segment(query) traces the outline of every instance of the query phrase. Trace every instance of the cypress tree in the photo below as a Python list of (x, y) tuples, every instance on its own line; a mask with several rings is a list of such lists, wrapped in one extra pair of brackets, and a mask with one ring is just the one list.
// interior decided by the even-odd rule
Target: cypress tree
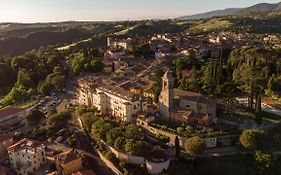
[(259, 93), (256, 100), (255, 111), (257, 113), (258, 113), (262, 112), (261, 107), (261, 93)]
[(177, 159), (179, 158), (180, 150), (180, 148), (178, 136), (176, 136), (175, 141), (175, 151), (176, 151), (175, 155)]

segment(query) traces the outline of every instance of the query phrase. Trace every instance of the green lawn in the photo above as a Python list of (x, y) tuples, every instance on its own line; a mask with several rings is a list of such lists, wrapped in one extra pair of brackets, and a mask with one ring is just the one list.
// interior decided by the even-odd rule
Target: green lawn
[(228, 28), (233, 24), (227, 20), (221, 19), (212, 19), (206, 22), (199, 23), (199, 24), (191, 28), (192, 31), (208, 31), (216, 29), (226, 29)]
[(38, 103), (39, 100), (35, 99), (37, 100), (32, 100), (22, 104), (18, 107), (25, 109), (26, 109), (32, 106), (33, 106)]

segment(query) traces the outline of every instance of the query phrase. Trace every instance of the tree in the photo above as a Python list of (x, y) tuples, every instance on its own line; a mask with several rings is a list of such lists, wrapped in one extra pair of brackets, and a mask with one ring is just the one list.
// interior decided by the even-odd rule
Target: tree
[(254, 149), (262, 148), (264, 146), (265, 136), (265, 132), (263, 130), (255, 129), (246, 129), (248, 130), (244, 130), (240, 136), (239, 140), (242, 145), (243, 146), (247, 149), (256, 150)]
[(112, 63), (112, 67), (111, 71), (114, 72), (115, 72), (115, 65), (113, 61)]
[(257, 113), (261, 113), (262, 112), (261, 105), (261, 93), (258, 94), (260, 95), (258, 95), (255, 107), (255, 112)]
[(116, 127), (112, 129), (106, 133), (106, 142), (110, 145), (114, 145), (115, 142), (117, 138), (122, 137), (123, 135), (123, 129), (120, 127)]
[(21, 85), (27, 88), (28, 88), (32, 87), (34, 83), (33, 82), (31, 78), (29, 73), (26, 71), (20, 69), (18, 73), (16, 85), (15, 86), (19, 87)]
[(53, 88), (53, 87), (50, 83), (46, 82), (42, 82), (44, 83), (39, 84), (37, 89), (39, 93), (46, 95), (50, 95)]
[(99, 119), (99, 120), (95, 122), (92, 124), (92, 128), (91, 130), (92, 134), (101, 139), (105, 140), (106, 138), (106, 133), (111, 130), (111, 129), (115, 127), (113, 123), (110, 122), (103, 119)]
[(53, 107), (54, 108), (51, 108), (48, 110), (47, 117), (49, 117), (58, 113), (57, 109)]
[(255, 109), (255, 121), (257, 125), (261, 125), (262, 123), (262, 115), (261, 111), (262, 113), (261, 104), (261, 92), (259, 92), (256, 102)]
[[(0, 89), (0, 96), (6, 94), (12, 87), (16, 80), (16, 76), (14, 71), (12, 69), (9, 64), (5, 63), (1, 63), (0, 61), (0, 86), (1, 84)], [(10, 76), (7, 76), (8, 75)]]
[(14, 141), (18, 141), (24, 138), (24, 134), (21, 132), (15, 132), (13, 136)]
[(42, 112), (38, 110), (34, 110), (32, 111), (26, 115), (25, 120), (25, 122), (27, 126), (31, 126), (38, 125), (43, 118), (45, 118), (44, 112), (43, 114)]
[(175, 150), (176, 154), (175, 152), (175, 156), (178, 160), (180, 153), (180, 148), (178, 136), (176, 136), (175, 141)]
[(184, 128), (182, 127), (177, 127), (176, 132), (177, 130), (177, 134), (179, 134), (181, 136), (185, 135), (184, 134)]
[(126, 126), (125, 136), (130, 139), (138, 140), (142, 140), (144, 137), (144, 132), (142, 128), (134, 124), (130, 124)]
[(48, 83), (52, 85), (57, 89), (61, 89), (64, 88), (66, 80), (66, 78), (64, 74), (58, 73), (53, 74), (55, 73), (48, 75), (46, 79), (46, 83)]
[(48, 117), (48, 125), (55, 127), (57, 127), (57, 128), (63, 125), (70, 119), (71, 119), (72, 116), (70, 112), (68, 111), (65, 111), (58, 113), (54, 115)]
[(185, 151), (189, 154), (193, 156), (197, 156), (202, 153), (205, 147), (205, 143), (204, 139), (201, 138), (197, 136), (189, 138), (188, 138), (185, 143)]
[(178, 58), (174, 60), (173, 61), (173, 65), (177, 67), (176, 68), (177, 72), (181, 72), (179, 71), (187, 69), (192, 69), (193, 65), (194, 67), (194, 62), (195, 62), (194, 58), (190, 57), (180, 57), (182, 58)]
[(80, 118), (83, 126), (86, 130), (86, 131), (90, 131), (91, 129), (92, 124), (96, 121), (98, 120), (98, 118), (95, 113), (85, 113), (83, 114), (82, 114)]
[(256, 162), (258, 174), (260, 175), (269, 174), (269, 171), (272, 171), (273, 162), (272, 157), (270, 154), (261, 152), (262, 151), (256, 151), (254, 157)]
[(120, 151), (124, 151), (125, 147), (124, 143), (126, 143), (126, 141), (125, 137), (120, 137), (116, 139), (114, 143), (114, 148)]
[(257, 125), (261, 125), (262, 123), (262, 115), (264, 114), (260, 113), (255, 113), (255, 121)]
[(136, 142), (132, 139), (127, 139), (126, 141), (125, 148), (125, 152), (131, 155), (135, 154), (134, 153), (135, 144)]

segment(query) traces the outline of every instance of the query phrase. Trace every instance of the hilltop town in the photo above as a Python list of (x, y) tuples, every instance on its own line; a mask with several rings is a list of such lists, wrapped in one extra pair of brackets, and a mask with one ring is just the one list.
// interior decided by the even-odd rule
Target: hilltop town
[[(258, 32), (256, 24), (272, 24), (273, 19), (279, 20), (279, 13), (270, 13), (257, 16), (229, 16), (198, 20), (185, 20), (181, 19), (91, 23), (84, 22), (78, 23), (73, 22), (57, 24), (41, 38), (31, 51), (28, 44), (19, 49), (13, 54), (7, 49), (0, 49), (0, 142), (0, 174), (35, 175), (136, 175), (157, 174), (161, 175), (220, 174), (280, 174), (281, 128), (281, 34), (275, 27), (268, 26), (261, 28)], [(28, 28), (20, 29), (14, 24), (2, 28), (6, 30), (0, 37), (0, 46), (5, 42), (13, 45), (14, 39), (29, 43), (34, 34), (26, 34)], [(36, 45), (44, 41), (48, 35), (53, 36), (54, 28), (59, 29), (62, 35), (73, 35), (73, 39), (58, 38), (48, 46), (34, 49)], [(49, 28), (51, 24), (34, 24), (31, 29)], [(16, 32), (19, 38), (9, 38), (10, 32)], [(245, 26), (243, 19), (251, 21), (251, 26)], [(90, 30), (82, 35), (76, 34), (83, 30)], [(8, 30), (12, 25), (16, 30)]]

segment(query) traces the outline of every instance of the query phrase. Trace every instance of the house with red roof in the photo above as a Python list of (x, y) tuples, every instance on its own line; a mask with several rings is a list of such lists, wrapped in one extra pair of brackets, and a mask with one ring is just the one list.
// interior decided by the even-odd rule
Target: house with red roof
[(19, 108), (15, 106), (10, 106), (6, 108), (0, 110), (0, 131), (17, 124), (18, 123), (20, 123), (24, 118), (26, 112), (25, 109)]

